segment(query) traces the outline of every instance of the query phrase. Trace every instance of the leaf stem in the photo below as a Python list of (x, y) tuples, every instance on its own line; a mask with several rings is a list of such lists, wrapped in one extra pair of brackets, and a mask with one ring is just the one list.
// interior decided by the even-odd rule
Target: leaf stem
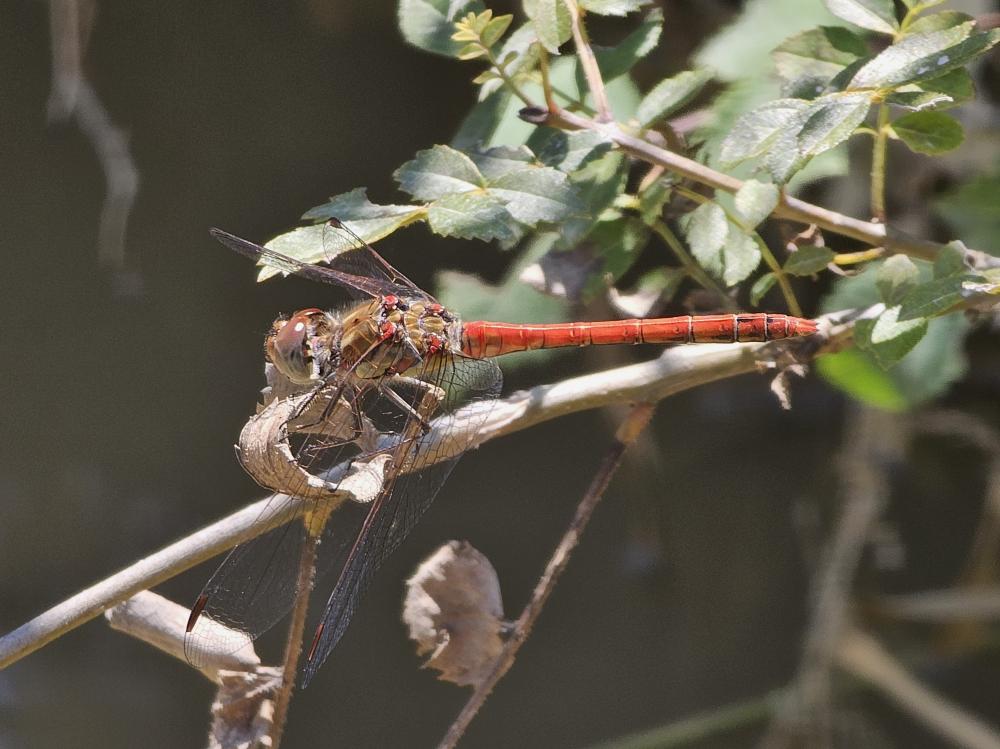
[(673, 253), (692, 280), (719, 297), (726, 309), (731, 310), (737, 309), (735, 302), (726, 292), (693, 258), (676, 235), (663, 220), (657, 218), (649, 227), (660, 237)]
[(611, 122), (613, 117), (602, 76), (582, 20), (582, 14), (576, 0), (563, 0), (569, 12), (571, 20), (571, 28), (578, 57), (594, 102), (597, 113), (596, 120), (600, 122)]
[(871, 174), (871, 208), (872, 216), (883, 225), (886, 219), (885, 196), (886, 156), (889, 127), (889, 117), (890, 113), (888, 105), (883, 102), (879, 105), (877, 117), (876, 133), (873, 146), (873, 150)]
[(865, 262), (877, 259), (885, 255), (886, 251), (884, 247), (876, 247), (865, 250), (856, 252), (836, 254), (833, 258), (833, 263), (839, 266), (859, 264)]

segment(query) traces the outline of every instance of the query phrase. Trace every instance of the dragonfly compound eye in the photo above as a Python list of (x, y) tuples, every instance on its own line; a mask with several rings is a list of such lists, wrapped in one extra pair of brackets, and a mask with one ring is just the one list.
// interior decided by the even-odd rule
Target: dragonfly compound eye
[(333, 327), (327, 314), (317, 309), (301, 310), (287, 320), (280, 320), (276, 322), (266, 340), (266, 350), (268, 358), (277, 368), (283, 374), (296, 384), (311, 384), (324, 375), (324, 371), (331, 350)]

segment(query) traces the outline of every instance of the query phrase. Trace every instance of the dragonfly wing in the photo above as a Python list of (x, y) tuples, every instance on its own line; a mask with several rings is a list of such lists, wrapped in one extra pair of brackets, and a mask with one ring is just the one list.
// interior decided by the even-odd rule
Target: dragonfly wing
[[(303, 686), (307, 685), (344, 634), (363, 594), (383, 561), (400, 545), (430, 505), (462, 453), (475, 442), (477, 430), (489, 412), (485, 407), (472, 417), (454, 413), (455, 409), (474, 400), (492, 401), (499, 393), (503, 377), (494, 362), (457, 356), (439, 356), (431, 359), (417, 378), (442, 389), (445, 398), (439, 405), (429, 433), (415, 440), (400, 439), (391, 461), (394, 469), (415, 462), (429, 467), (389, 477), (375, 500), (347, 557), (320, 621), (302, 675)], [(443, 458), (445, 449), (452, 457)], [(384, 410), (384, 399), (377, 401)]]
[(356, 290), (368, 295), (377, 297), (389, 293), (397, 293), (397, 289), (375, 279), (332, 268), (328, 268), (300, 261), (283, 254), (241, 238), (219, 229), (213, 228), (209, 230), (213, 237), (232, 250), (249, 258), (256, 263), (269, 266), (287, 274), (293, 274), (311, 280)]
[[(227, 556), (204, 587), (192, 612), (184, 642), (185, 656), (192, 665), (202, 668), (220, 655), (233, 653), (251, 645), (254, 640), (281, 620), (292, 608), (297, 593), (296, 586), (299, 562), (307, 535), (304, 519), (298, 518), (235, 547)], [(316, 581), (319, 582), (333, 570), (342, 567), (364, 515), (356, 508), (344, 507), (324, 531), (316, 562)]]

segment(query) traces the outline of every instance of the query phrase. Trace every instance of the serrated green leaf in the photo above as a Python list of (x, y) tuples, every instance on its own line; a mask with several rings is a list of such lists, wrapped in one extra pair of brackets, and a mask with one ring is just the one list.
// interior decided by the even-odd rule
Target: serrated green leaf
[(566, 173), (572, 173), (589, 163), (601, 157), (611, 149), (611, 140), (597, 131), (585, 130), (570, 132), (542, 127), (536, 129), (528, 141), (528, 147), (532, 149), (542, 163)]
[(728, 236), (721, 252), (720, 258), (722, 267), (721, 277), (726, 286), (734, 286), (747, 278), (757, 269), (761, 260), (760, 248), (753, 236), (746, 233), (737, 226), (730, 225)]
[(456, 55), (458, 59), (465, 61), (475, 59), (483, 56), (486, 54), (486, 50), (478, 42), (468, 44), (459, 50)]
[(779, 197), (779, 189), (774, 184), (761, 182), (753, 179), (745, 180), (741, 187), (735, 194), (734, 199), (736, 210), (744, 220), (747, 228), (754, 228), (767, 218), (777, 205)]
[(643, 127), (648, 126), (680, 109), (699, 93), (706, 83), (714, 77), (711, 70), (704, 68), (699, 70), (685, 71), (660, 82), (644, 97), (637, 110), (636, 118)]
[(760, 302), (777, 281), (776, 275), (772, 272), (768, 272), (759, 277), (752, 287), (750, 293), (750, 304), (754, 307), (758, 306)]
[(483, 84), (489, 81), (498, 79), (501, 77), (492, 69), (487, 69), (482, 72), (472, 80), (472, 83), (479, 85)]
[(513, 20), (513, 15), (509, 14), (494, 18), (489, 22), (482, 32), (481, 39), (483, 45), (487, 47), (492, 47), (505, 33)]
[(975, 94), (974, 84), (969, 73), (965, 68), (960, 67), (954, 69), (943, 75), (920, 83), (919, 88), (929, 92), (934, 92), (949, 96), (956, 104), (971, 100)]
[(570, 249), (580, 244), (593, 229), (606, 211), (611, 210), (616, 199), (621, 195), (627, 184), (629, 169), (629, 164), (622, 153), (617, 151), (607, 151), (598, 158), (590, 160), (574, 172), (571, 179), (585, 208), (576, 216), (569, 216), (561, 225), (559, 245), (560, 249)]
[[(663, 21), (663, 11), (659, 8), (652, 8), (644, 17), (638, 27), (613, 48), (594, 46), (594, 53), (600, 70), (605, 81), (612, 81), (632, 69), (636, 63), (647, 55), (657, 46), (662, 31)], [(582, 77), (582, 71), (578, 74)]]
[(753, 237), (738, 227), (729, 223), (722, 208), (714, 203), (705, 203), (686, 216), (682, 223), (693, 257), (711, 274), (729, 286), (735, 285), (749, 276), (758, 266), (761, 258), (760, 249)]
[(435, 200), (449, 194), (465, 192), (486, 186), (486, 181), (473, 162), (467, 155), (448, 146), (437, 145), (432, 148), (418, 152), (415, 158), (397, 169), (393, 175), (401, 189), (420, 200)]
[(850, 88), (893, 88), (908, 83), (930, 80), (965, 64), (994, 46), (1000, 38), (1000, 30), (994, 29), (988, 32), (970, 34), (972, 27), (969, 23), (954, 27), (922, 34), (908, 35), (884, 50), (860, 69), (850, 83)]
[(802, 32), (786, 39), (771, 52), (778, 74), (787, 81), (800, 81), (807, 78), (818, 84), (824, 84), (848, 65), (869, 53), (863, 40), (847, 28), (838, 26), (819, 26)]
[(835, 93), (813, 100), (806, 114), (806, 120), (798, 134), (799, 152), (804, 156), (811, 157), (830, 149), (847, 139), (864, 120), (871, 106), (870, 94), (863, 93)]
[(824, 0), (826, 7), (835, 15), (857, 26), (881, 33), (893, 34), (899, 27), (895, 14), (893, 0)]
[(721, 274), (721, 265), (718, 261), (717, 257), (728, 235), (729, 225), (723, 209), (715, 203), (704, 203), (685, 216), (681, 221), (681, 225), (693, 255), (706, 268), (715, 263)]
[[(508, 89), (500, 89), (491, 96), (482, 99), (473, 106), (459, 127), (451, 142), (452, 147), (461, 150), (470, 150), (491, 142), (498, 129), (504, 122), (506, 113), (513, 95)], [(480, 91), (492, 84), (488, 83), (482, 86)]]
[(935, 316), (950, 309), (961, 301), (966, 293), (963, 287), (963, 282), (981, 280), (979, 276), (972, 274), (960, 273), (942, 278), (938, 278), (915, 287), (903, 298), (899, 312), (899, 320), (906, 321)]
[(931, 155), (943, 153), (958, 147), (964, 139), (964, 132), (960, 124), (953, 118), (941, 112), (926, 111), (907, 114), (892, 122), (893, 132), (913, 151)]
[(953, 103), (952, 97), (935, 91), (894, 91), (885, 98), (886, 103), (894, 105), (917, 112), (929, 110)]
[[(933, 278), (944, 278), (959, 273), (965, 273), (969, 270), (965, 262), (965, 258), (967, 249), (961, 241), (954, 241), (943, 247), (939, 252), (933, 263)], [(1000, 216), (1000, 208), (997, 215)]]
[(947, 0), (902, 0), (904, 4), (909, 10), (911, 14), (916, 14), (941, 4)]
[(783, 266), (783, 270), (791, 275), (805, 276), (814, 274), (826, 268), (833, 260), (835, 253), (828, 248), (812, 245), (804, 245), (790, 255)]
[(558, 54), (559, 47), (571, 38), (571, 18), (564, 0), (524, 0), (524, 9), (531, 21), (538, 40), (550, 54)]
[(639, 215), (647, 225), (651, 225), (660, 219), (663, 212), (663, 207), (671, 200), (673, 187), (669, 180), (661, 178), (644, 189), (639, 195)]
[(815, 364), (816, 371), (826, 380), (859, 401), (892, 412), (903, 412), (911, 405), (889, 372), (877, 365), (871, 355), (857, 349), (848, 349), (837, 353), (820, 357)]
[(900, 310), (899, 306), (888, 307), (876, 320), (864, 319), (856, 323), (854, 336), (856, 344), (873, 355), (877, 363), (884, 369), (889, 369), (907, 354), (923, 337), (927, 330), (927, 318), (919, 317), (902, 321), (898, 319)]
[(945, 11), (920, 17), (909, 24), (905, 31), (907, 35), (936, 31), (962, 25), (975, 20), (971, 15), (956, 11)]
[(436, 234), (466, 239), (478, 239), (486, 242), (495, 239), (502, 241), (512, 239), (516, 234), (510, 225), (511, 219), (502, 200), (484, 192), (470, 192), (449, 194), (433, 202), (428, 208), (427, 214), (430, 227)]
[[(540, 45), (537, 44), (534, 27), (529, 21), (507, 36), (500, 48), (495, 54), (507, 74), (516, 79), (524, 71), (532, 70), (535, 66), (540, 52)], [(485, 84), (480, 90), (479, 100), (483, 101), (492, 94), (501, 89), (503, 82), (498, 79)]]
[(398, 25), (405, 40), (412, 45), (429, 52), (450, 57), (454, 57), (461, 46), (459, 42), (453, 41), (451, 37), (455, 30), (454, 22), (467, 10), (477, 10), (483, 7), (479, 0), (400, 0), (398, 7)]
[[(304, 220), (325, 221), (334, 217), (346, 224), (348, 228), (367, 242), (372, 244), (422, 217), (423, 206), (413, 205), (377, 205), (368, 201), (365, 188), (359, 188), (331, 198), (328, 203), (312, 208), (303, 215)], [(339, 253), (355, 247), (356, 243), (347, 233), (331, 230), (321, 225), (300, 227), (272, 239), (266, 246), (303, 262), (313, 263), (322, 262)], [(276, 274), (275, 270), (265, 267), (259, 275), (259, 280), (264, 280)]]
[(781, 99), (769, 102), (741, 116), (721, 144), (720, 158), (725, 166), (733, 166), (747, 159), (759, 156), (769, 149), (782, 133), (792, 128), (799, 129), (811, 102), (799, 99)]
[(640, 10), (644, 5), (648, 4), (647, 0), (580, 0), (580, 6), (587, 11), (599, 15), (603, 15), (623, 17), (633, 12)]
[(897, 305), (909, 291), (913, 289), (919, 281), (919, 271), (915, 264), (906, 255), (896, 254), (887, 259), (877, 270), (876, 283), (883, 301), (889, 306)]
[(518, 221), (529, 226), (534, 226), (539, 222), (557, 222), (583, 209), (572, 183), (564, 173), (548, 167), (530, 167), (519, 171), (507, 173), (489, 183), (488, 192), (506, 203), (507, 211)]
[(859, 400), (887, 410), (900, 411), (917, 406), (941, 394), (965, 372), (967, 365), (963, 349), (965, 333), (970, 329), (968, 324), (959, 314), (931, 320), (926, 334), (907, 356), (888, 372), (878, 365), (870, 353), (857, 349), (850, 349), (833, 355), (820, 357), (815, 364), (818, 373), (833, 384)]
[(494, 180), (509, 173), (522, 170), (535, 164), (535, 157), (530, 148), (524, 145), (518, 146), (498, 146), (482, 151), (475, 150), (467, 154), (487, 181)]
[(587, 243), (597, 249), (603, 262), (599, 273), (594, 273), (584, 290), (584, 300), (591, 299), (606, 292), (609, 280), (613, 284), (630, 269), (648, 243), (650, 235), (649, 229), (640, 221), (633, 217), (624, 217), (606, 221), (599, 221), (587, 236)]

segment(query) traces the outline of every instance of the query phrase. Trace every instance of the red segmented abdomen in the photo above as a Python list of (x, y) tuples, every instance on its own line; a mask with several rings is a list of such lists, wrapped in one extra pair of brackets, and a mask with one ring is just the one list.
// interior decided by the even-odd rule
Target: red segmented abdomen
[(461, 339), (463, 353), (474, 358), (494, 357), (509, 353), (528, 350), (574, 346), (651, 343), (709, 343), (758, 342), (813, 334), (816, 330), (816, 321), (779, 314), (752, 313), (742, 314), (683, 316), (654, 319), (632, 319), (615, 321), (542, 324), (517, 324), (483, 321), (464, 323)]

